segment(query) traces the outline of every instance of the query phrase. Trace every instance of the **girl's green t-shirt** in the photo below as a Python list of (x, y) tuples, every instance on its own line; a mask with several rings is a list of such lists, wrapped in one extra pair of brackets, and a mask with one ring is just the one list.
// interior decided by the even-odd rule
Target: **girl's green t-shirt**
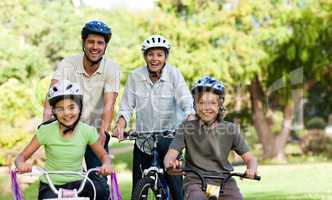
[[(49, 171), (69, 171), (82, 172), (83, 169), (82, 164), (82, 160), (87, 146), (96, 143), (98, 138), (97, 129), (82, 122), (79, 122), (75, 128), (73, 136), (69, 138), (64, 138), (59, 130), (59, 124), (56, 120), (55, 122), (42, 126), (37, 132), (36, 136), (39, 143), (44, 146), (45, 150), (46, 156), (45, 168)], [(55, 185), (62, 185), (74, 181), (80, 180), (83, 178), (79, 176), (66, 175), (50, 174), (52, 181)], [(40, 178), (41, 182), (47, 183), (46, 177), (42, 176)]]

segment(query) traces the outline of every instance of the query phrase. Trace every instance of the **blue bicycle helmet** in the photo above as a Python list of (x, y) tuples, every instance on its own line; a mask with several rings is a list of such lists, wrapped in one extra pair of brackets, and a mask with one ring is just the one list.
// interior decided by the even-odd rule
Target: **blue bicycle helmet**
[(111, 28), (108, 27), (105, 23), (101, 21), (93, 20), (94, 21), (87, 22), (83, 28), (82, 27), (81, 36), (83, 40), (85, 40), (89, 34), (96, 34), (104, 36), (106, 44), (107, 43), (108, 43), (111, 37), (112, 33)]
[(209, 76), (204, 76), (204, 77), (198, 80), (191, 89), (192, 95), (197, 95), (197, 93), (204, 91), (210, 91), (214, 93), (223, 97), (224, 99), (224, 93), (225, 93), (224, 89), (224, 85), (222, 82), (215, 79)]

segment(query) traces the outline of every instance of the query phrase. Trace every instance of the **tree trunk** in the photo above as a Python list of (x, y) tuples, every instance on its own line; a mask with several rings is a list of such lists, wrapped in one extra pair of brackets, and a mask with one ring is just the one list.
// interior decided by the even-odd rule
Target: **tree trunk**
[(293, 104), (289, 103), (291, 104), (286, 105), (283, 112), (284, 116), (283, 123), (283, 127), (281, 132), (275, 139), (275, 152), (276, 154), (274, 156), (275, 159), (282, 162), (286, 162), (287, 160), (284, 150), (284, 148), (286, 144), (290, 134), (292, 122), (293, 108), (294, 110)]
[[(281, 132), (276, 136), (270, 132), (270, 128), (275, 122), (271, 121), (265, 114), (263, 101), (264, 97), (262, 88), (259, 80), (257, 75), (253, 81), (252, 81), (250, 86), (250, 90), (252, 109), (252, 116), (257, 133), (261, 143), (263, 147), (263, 159), (275, 159), (282, 162), (286, 162), (286, 158), (284, 148), (286, 144), (290, 134), (293, 117), (294, 105), (298, 103), (302, 99), (303, 95), (303, 89), (293, 91), (292, 98), (290, 102), (284, 107), (283, 114), (283, 124)], [(265, 108), (266, 110), (269, 108)]]
[(252, 117), (258, 136), (259, 139), (262, 145), (263, 151), (263, 160), (268, 159), (274, 157), (275, 153), (274, 148), (274, 140), (273, 136), (270, 132), (270, 129), (268, 124), (267, 119), (264, 114), (263, 94), (261, 86), (258, 78), (257, 76), (251, 81), (250, 88), (251, 105), (252, 111)]
[(241, 86), (238, 86), (236, 89), (235, 98), (235, 102), (234, 111), (239, 112), (241, 111), (243, 99), (243, 90)]
[(304, 90), (309, 88), (311, 87), (313, 83), (311, 81), (309, 85), (308, 83), (303, 89), (292, 90), (292, 101), (289, 102), (285, 107), (283, 113), (284, 118), (283, 123), (283, 128), (280, 134), (277, 136), (276, 141), (276, 159), (281, 160), (286, 160), (285, 154), (284, 152), (284, 148), (286, 144), (290, 134), (293, 118), (294, 108), (295, 110), (295, 105), (296, 105), (301, 102), (302, 98), (303, 98)]

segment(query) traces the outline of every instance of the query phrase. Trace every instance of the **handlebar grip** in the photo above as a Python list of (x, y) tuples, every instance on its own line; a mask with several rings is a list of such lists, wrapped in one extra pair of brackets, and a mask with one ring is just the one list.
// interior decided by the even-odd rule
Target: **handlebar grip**
[(123, 133), (123, 137), (125, 138), (129, 137), (131, 133), (126, 131)]
[[(126, 139), (129, 140), (129, 139), (137, 137), (139, 135), (137, 133), (128, 131), (124, 131), (123, 134), (123, 139), (126, 140)], [(112, 134), (111, 137), (119, 139), (118, 138), (118, 137)]]

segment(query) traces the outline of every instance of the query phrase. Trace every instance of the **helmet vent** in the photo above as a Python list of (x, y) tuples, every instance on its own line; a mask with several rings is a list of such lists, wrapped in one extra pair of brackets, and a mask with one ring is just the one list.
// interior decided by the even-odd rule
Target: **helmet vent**
[(72, 84), (71, 84), (67, 86), (66, 89), (66, 90), (70, 90), (68, 89), (72, 88)]
[(168, 54), (171, 48), (171, 46), (167, 39), (160, 35), (152, 35), (144, 41), (142, 45), (142, 50), (144, 54), (148, 49), (153, 48), (164, 48), (166, 53)]

